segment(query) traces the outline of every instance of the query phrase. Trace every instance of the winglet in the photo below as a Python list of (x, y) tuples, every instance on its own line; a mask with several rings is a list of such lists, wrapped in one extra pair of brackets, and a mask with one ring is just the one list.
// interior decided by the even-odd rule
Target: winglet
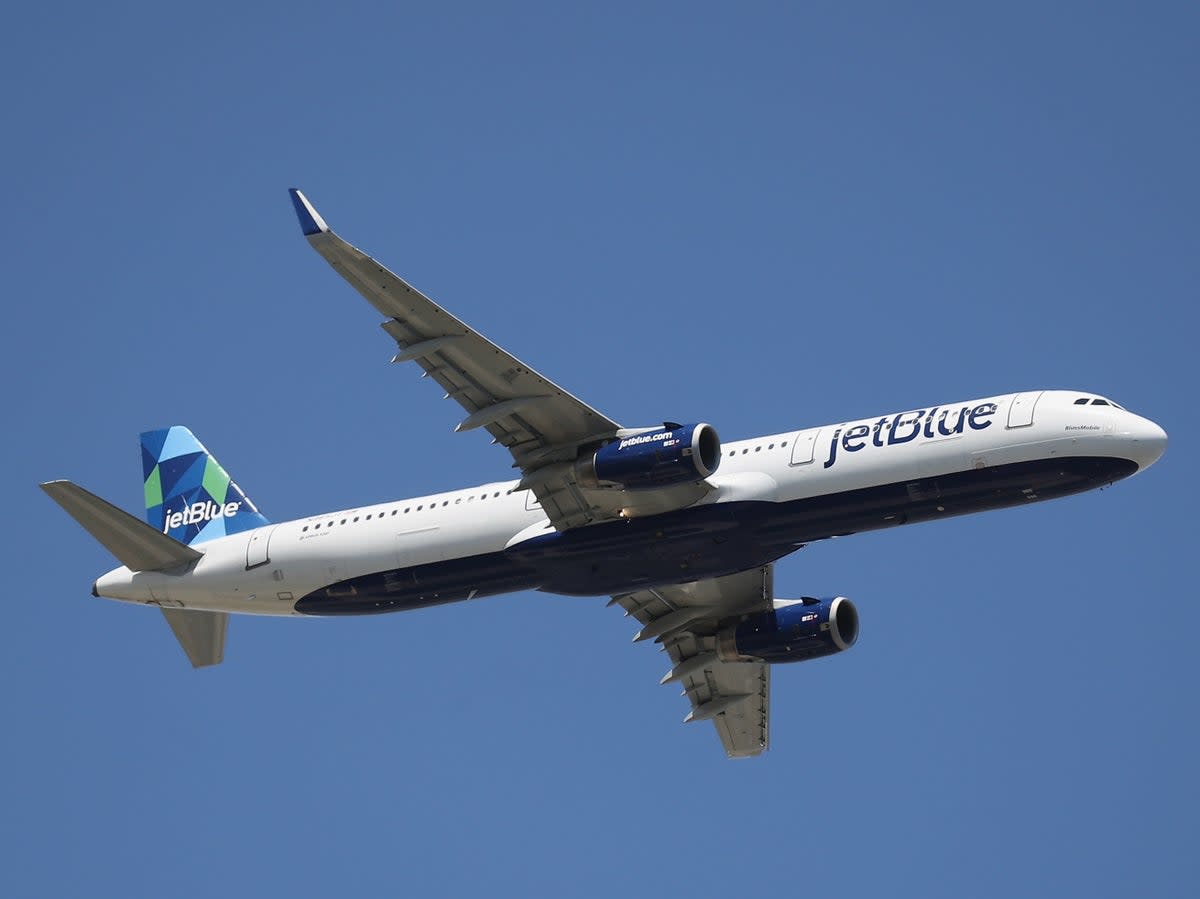
[(289, 193), (304, 235), (309, 236), (325, 232), (330, 230), (325, 222), (300, 190), (295, 188), (290, 188)]

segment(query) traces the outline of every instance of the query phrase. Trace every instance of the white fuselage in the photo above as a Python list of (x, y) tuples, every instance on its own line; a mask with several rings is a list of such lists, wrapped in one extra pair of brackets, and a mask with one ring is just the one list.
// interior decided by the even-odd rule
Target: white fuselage
[[(960, 485), (975, 475), (982, 479), (1005, 467), (1059, 459), (1123, 460), (1129, 464), (1109, 479), (1126, 476), (1156, 461), (1167, 439), (1159, 426), (1112, 404), (1095, 405), (1096, 394), (1071, 391), (1047, 391), (996, 396), (723, 444), (720, 469), (707, 480), (713, 489), (690, 510), (726, 503), (776, 504), (760, 515), (770, 518), (770, 509), (797, 511), (808, 501), (865, 493), (889, 485), (913, 485), (914, 502), (939, 511), (944, 508), (926, 495), (939, 478), (957, 475)], [(273, 615), (300, 614), (298, 600), (321, 590), (335, 603), (340, 585), (383, 572), (401, 573), (455, 560), (490, 558), (532, 538), (555, 533), (531, 493), (510, 480), (270, 525), (197, 545), (204, 556), (186, 571), (132, 573), (122, 566), (99, 579), (96, 594), (132, 602), (215, 611)], [(819, 539), (810, 522), (796, 540)], [(1021, 492), (1028, 501), (1044, 498), (1032, 485)], [(950, 508), (949, 514), (991, 507)], [(504, 591), (479, 584), (480, 594)]]

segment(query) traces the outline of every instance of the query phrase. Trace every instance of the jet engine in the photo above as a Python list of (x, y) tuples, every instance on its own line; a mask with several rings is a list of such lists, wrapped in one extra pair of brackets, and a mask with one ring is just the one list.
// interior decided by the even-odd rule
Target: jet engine
[(718, 655), (725, 661), (762, 661), (770, 663), (798, 662), (833, 654), (849, 649), (856, 642), (859, 629), (858, 613), (853, 603), (845, 597), (823, 598), (806, 597), (798, 600), (776, 600), (774, 610), (754, 614), (723, 628), (719, 633), (717, 643)]
[(667, 423), (662, 426), (611, 441), (575, 463), (575, 478), (580, 485), (593, 488), (615, 485), (630, 489), (654, 488), (703, 479), (714, 473), (720, 463), (721, 447), (719, 436), (711, 425), (704, 423), (683, 425)]

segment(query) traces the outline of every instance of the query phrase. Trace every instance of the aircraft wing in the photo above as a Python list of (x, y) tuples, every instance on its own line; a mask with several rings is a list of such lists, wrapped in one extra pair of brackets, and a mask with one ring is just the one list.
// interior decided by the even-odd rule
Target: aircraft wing
[(622, 509), (637, 508), (642, 515), (666, 511), (693, 503), (708, 491), (707, 484), (687, 484), (658, 491), (638, 491), (636, 498), (619, 489), (585, 489), (576, 483), (571, 465), (583, 447), (618, 435), (621, 426), (523, 363), (433, 302), (391, 271), (335, 234), (298, 189), (290, 192), (303, 232), (313, 248), (385, 317), (382, 327), (400, 347), (393, 362), (413, 361), (468, 413), (455, 430), (485, 429), (513, 455), (514, 465), (523, 472), (522, 486), (533, 490), (551, 521), (559, 530), (618, 517)]
[(767, 749), (769, 741), (769, 665), (759, 662), (723, 662), (717, 656), (717, 622), (727, 617), (771, 608), (773, 596), (773, 567), (769, 565), (731, 575), (685, 584), (647, 589), (615, 596), (610, 604), (618, 604), (644, 625), (634, 640), (656, 639), (662, 642), (674, 665), (661, 682), (681, 684), (692, 707), (684, 722), (712, 720), (729, 758), (755, 756)]

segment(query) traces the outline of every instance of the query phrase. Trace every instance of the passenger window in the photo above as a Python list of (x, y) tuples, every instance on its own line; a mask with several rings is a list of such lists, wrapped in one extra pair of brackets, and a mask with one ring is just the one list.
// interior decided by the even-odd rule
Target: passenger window
[(309, 526), (304, 526), (302, 529), (303, 532), (307, 532), (309, 528), (307, 527)]

